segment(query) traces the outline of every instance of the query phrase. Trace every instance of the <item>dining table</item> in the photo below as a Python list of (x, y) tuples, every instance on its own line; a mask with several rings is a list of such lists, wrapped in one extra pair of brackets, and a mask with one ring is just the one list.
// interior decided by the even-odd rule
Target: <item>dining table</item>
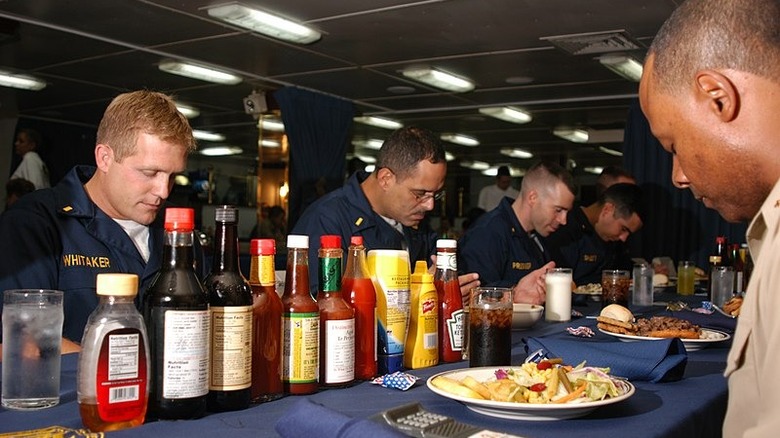
[[(468, 360), (405, 371), (419, 379), (407, 390), (387, 388), (369, 381), (358, 382), (346, 388), (323, 389), (314, 394), (302, 396), (286, 396), (274, 401), (253, 405), (241, 411), (208, 414), (198, 420), (152, 421), (135, 428), (105, 433), (110, 437), (265, 437), (279, 436), (275, 426), (301, 399), (307, 399), (332, 412), (358, 419), (370, 418), (385, 410), (412, 403), (420, 403), (425, 410), (450, 417), (473, 426), (513, 436), (546, 438), (587, 437), (720, 437), (727, 404), (727, 382), (723, 374), (730, 341), (709, 343), (700, 350), (687, 352), (687, 361), (681, 378), (666, 382), (632, 381), (636, 392), (625, 400), (598, 407), (585, 415), (575, 418), (537, 421), (533, 418), (498, 418), (475, 412), (461, 402), (435, 393), (425, 385), (428, 378), (441, 372), (469, 368)], [(60, 403), (52, 408), (32, 411), (17, 411), (0, 408), (0, 436), (16, 436), (23, 431), (58, 426), (68, 429), (83, 429), (77, 402), (76, 381), (78, 354), (62, 355)], [(579, 297), (573, 305), (576, 315), (568, 322), (546, 322), (543, 317), (527, 330), (512, 330), (512, 365), (520, 365), (527, 357), (526, 341), (531, 338), (544, 339), (554, 337), (575, 340), (581, 339), (566, 332), (567, 327), (589, 327), (595, 334), (588, 342), (616, 343), (625, 341), (597, 330), (595, 317), (603, 307), (600, 302)], [(697, 295), (682, 297), (667, 288), (655, 291), (653, 306), (631, 308), (637, 316), (666, 315), (682, 317), (696, 314), (699, 325), (717, 327), (725, 333), (732, 334), (736, 321), (717, 313), (709, 315), (688, 310), (669, 310), (668, 303), (683, 302), (690, 308), (700, 307), (706, 296)], [(315, 427), (322, 418), (313, 414), (295, 420)]]

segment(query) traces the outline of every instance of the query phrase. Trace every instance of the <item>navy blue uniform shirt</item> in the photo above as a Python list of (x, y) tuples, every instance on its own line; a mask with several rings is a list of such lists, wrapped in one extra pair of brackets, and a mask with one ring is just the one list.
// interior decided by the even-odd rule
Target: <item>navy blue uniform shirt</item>
[(319, 239), (321, 235), (341, 235), (344, 258), (352, 235), (362, 235), (366, 250), (377, 249), (408, 249), (411, 265), (417, 260), (424, 260), (430, 265), (430, 255), (434, 254), (437, 235), (424, 222), (417, 228), (403, 226), (403, 235), (379, 215), (373, 211), (360, 185), (370, 174), (359, 170), (349, 178), (344, 186), (323, 196), (308, 207), (293, 228), (291, 234), (309, 235), (309, 260), (310, 290), (313, 295), (317, 294), (318, 280), (318, 261)]
[(460, 274), (474, 272), (478, 273), (481, 284), (485, 286), (512, 287), (518, 283), (520, 279), (532, 271), (540, 268), (551, 259), (544, 247), (539, 236), (536, 241), (524, 230), (512, 208), (513, 199), (505, 197), (495, 209), (482, 215), (466, 232), (459, 242), (458, 249), (458, 270)]
[[(163, 211), (149, 227), (150, 259), (145, 262), (131, 239), (120, 225), (98, 208), (89, 198), (83, 186), (94, 174), (95, 168), (91, 166), (76, 166), (53, 188), (39, 190), (24, 196), (0, 217), (0, 241), (4, 247), (0, 254), (0, 290), (27, 288), (57, 289), (64, 292), (64, 314), (63, 337), (80, 343), (88, 317), (97, 305), (96, 276), (100, 273), (133, 273), (139, 276), (139, 294), (135, 300), (140, 310), (143, 293), (160, 268), (163, 245)], [(199, 245), (196, 250), (196, 261), (199, 251)]]
[(546, 246), (558, 267), (571, 267), (573, 280), (578, 286), (590, 283), (601, 283), (602, 271), (606, 269), (630, 269), (632, 265), (631, 259), (625, 252), (625, 248), (621, 241), (607, 242), (602, 240), (588, 220), (582, 208), (576, 207), (567, 213), (567, 224), (561, 227), (546, 239)]

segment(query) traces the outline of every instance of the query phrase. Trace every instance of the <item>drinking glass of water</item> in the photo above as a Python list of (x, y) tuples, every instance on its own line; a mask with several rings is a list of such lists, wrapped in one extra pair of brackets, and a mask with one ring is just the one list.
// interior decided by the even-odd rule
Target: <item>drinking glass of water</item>
[(63, 292), (52, 290), (8, 290), (4, 292), (2, 317), (3, 331), (2, 368), (2, 406), (9, 409), (25, 410), (30, 409), (41, 409), (57, 405), (59, 401), (62, 328), (64, 319), (62, 304)]

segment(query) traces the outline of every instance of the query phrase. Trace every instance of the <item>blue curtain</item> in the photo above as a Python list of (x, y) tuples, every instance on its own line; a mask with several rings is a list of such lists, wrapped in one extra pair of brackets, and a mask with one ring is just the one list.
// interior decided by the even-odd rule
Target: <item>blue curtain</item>
[(641, 231), (636, 237), (643, 258), (649, 260), (656, 256), (669, 256), (676, 262), (680, 260), (693, 260), (699, 267), (707, 268), (709, 254), (714, 250), (716, 236), (725, 235), (730, 243), (744, 243), (747, 224), (731, 224), (722, 219), (717, 211), (707, 208), (694, 198), (690, 190), (681, 190), (673, 186), (671, 179), (672, 163), (672, 155), (663, 150), (660, 144), (650, 131), (648, 123), (636, 100), (629, 110), (623, 146), (624, 156), (624, 167), (634, 175), (643, 189), (646, 214), (647, 218)]
[(289, 144), (290, 168), (289, 174), (288, 221), (290, 225), (294, 224), (308, 205), (324, 194), (343, 185), (347, 152), (354, 113), (353, 105), (348, 101), (293, 87), (286, 87), (275, 92), (274, 97), (279, 104)]

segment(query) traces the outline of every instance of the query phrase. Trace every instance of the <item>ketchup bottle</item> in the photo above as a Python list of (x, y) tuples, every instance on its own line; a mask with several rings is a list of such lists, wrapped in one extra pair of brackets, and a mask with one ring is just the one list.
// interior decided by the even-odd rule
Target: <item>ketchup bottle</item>
[(434, 280), (438, 295), (439, 305), (439, 362), (454, 362), (462, 360), (463, 307), (462, 298), (458, 281), (456, 255), (457, 241), (453, 239), (438, 239), (437, 244), (436, 270)]
[(371, 279), (368, 274), (365, 249), (362, 236), (351, 236), (341, 289), (343, 297), (351, 303), (355, 310), (355, 378), (361, 380), (369, 380), (377, 375), (377, 350), (376, 346), (377, 334), (376, 303), (376, 293)]

